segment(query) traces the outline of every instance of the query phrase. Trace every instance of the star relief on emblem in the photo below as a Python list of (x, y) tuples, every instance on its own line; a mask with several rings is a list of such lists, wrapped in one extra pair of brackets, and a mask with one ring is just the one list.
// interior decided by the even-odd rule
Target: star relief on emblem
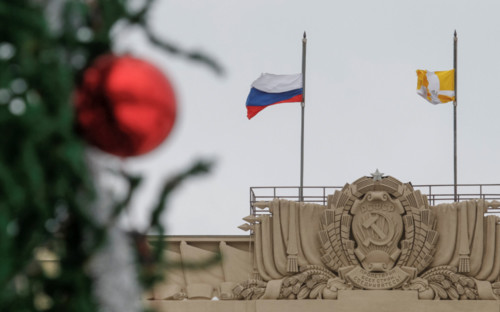
[(374, 173), (371, 173), (371, 175), (374, 181), (378, 181), (382, 180), (384, 173), (379, 172), (378, 167)]

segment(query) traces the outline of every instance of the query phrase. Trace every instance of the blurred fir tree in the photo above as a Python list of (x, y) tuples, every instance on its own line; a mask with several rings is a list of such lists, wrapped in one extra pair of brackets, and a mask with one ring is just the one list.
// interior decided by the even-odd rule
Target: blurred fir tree
[[(152, 44), (166, 51), (207, 66), (220, 75), (222, 70), (218, 63), (201, 53), (185, 51), (158, 38), (147, 24), (146, 18), (153, 2), (145, 0), (142, 8), (132, 12), (127, 0), (52, 0), (1, 0), (0, 5), (0, 132), (0, 288), (0, 311), (99, 311), (100, 307), (93, 291), (94, 281), (89, 273), (88, 264), (103, 245), (107, 237), (107, 225), (95, 221), (90, 208), (98, 199), (93, 180), (84, 156), (85, 144), (75, 130), (72, 95), (84, 69), (99, 55), (112, 52), (113, 37), (110, 30), (119, 21), (141, 28)], [(144, 251), (144, 235), (135, 234), (138, 268), (144, 287), (150, 287), (158, 278), (157, 269), (164, 268), (157, 263), (161, 258), (161, 243), (155, 252)], [(159, 220), (169, 194), (187, 177), (208, 171), (210, 165), (206, 162), (199, 162), (166, 182), (158, 203), (151, 216), (150, 229), (162, 235), (163, 229)], [(49, 274), (36, 263), (36, 251), (40, 248), (49, 249), (59, 260), (58, 274)], [(129, 183), (129, 193), (123, 202), (113, 204), (112, 217), (116, 218), (128, 204), (134, 190), (140, 182), (140, 177), (123, 176)]]

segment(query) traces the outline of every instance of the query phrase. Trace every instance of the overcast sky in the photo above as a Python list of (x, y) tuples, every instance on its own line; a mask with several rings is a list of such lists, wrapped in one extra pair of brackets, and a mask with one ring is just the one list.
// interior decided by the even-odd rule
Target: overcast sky
[(204, 66), (162, 53), (148, 43), (140, 32), (127, 30), (121, 33), (117, 50), (131, 52), (158, 65), (173, 83), (178, 100), (179, 113), (175, 127), (167, 141), (151, 154), (125, 161), (126, 170), (144, 175), (145, 180), (134, 201), (129, 220), (135, 228), (144, 225), (146, 213), (157, 197), (161, 181), (199, 158), (213, 159), (217, 164), (209, 175), (192, 179), (175, 193), (164, 216), (168, 234), (245, 234), (237, 228), (249, 211), (249, 186), (299, 186), (300, 142), (300, 104), (294, 103), (276, 105), (265, 109), (250, 121), (246, 117), (245, 102), (252, 82), (263, 72), (286, 74), (301, 72), (302, 32), (307, 31), (307, 98), (305, 120), (305, 163), (304, 186), (345, 185), (377, 169), (402, 181), (417, 184), (453, 183), (453, 108), (452, 104), (432, 105), (416, 94), (416, 69), (447, 70), (453, 68), (453, 31), (458, 31), (458, 183), (500, 183), (500, 102), (496, 93), (500, 84), (500, 1), (269, 1), (235, 1), (231, 0), (203, 1), (163, 1), (158, 1), (150, 17), (150, 24), (158, 35), (188, 50), (197, 49), (217, 59), (227, 71), (221, 78)]

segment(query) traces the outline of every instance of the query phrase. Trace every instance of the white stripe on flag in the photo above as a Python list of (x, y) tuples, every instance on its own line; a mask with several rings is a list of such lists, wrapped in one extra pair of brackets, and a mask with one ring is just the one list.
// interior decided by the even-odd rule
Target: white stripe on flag
[(302, 80), (302, 74), (280, 75), (265, 73), (263, 73), (259, 78), (252, 83), (252, 87), (264, 92), (269, 93), (280, 93), (292, 90), (299, 89), (303, 87)]

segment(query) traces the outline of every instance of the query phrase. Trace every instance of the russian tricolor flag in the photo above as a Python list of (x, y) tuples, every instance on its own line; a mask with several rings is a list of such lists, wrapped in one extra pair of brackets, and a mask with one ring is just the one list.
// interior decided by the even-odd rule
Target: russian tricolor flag
[(253, 82), (246, 104), (247, 110), (247, 117), (250, 119), (263, 109), (271, 105), (282, 103), (297, 102), (301, 102), (303, 98), (303, 85), (302, 74), (282, 75), (263, 73), (258, 79)]

